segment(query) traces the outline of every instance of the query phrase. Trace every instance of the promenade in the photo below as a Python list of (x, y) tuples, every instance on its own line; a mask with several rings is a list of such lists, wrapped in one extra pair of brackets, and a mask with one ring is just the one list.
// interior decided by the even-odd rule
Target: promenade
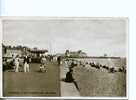
[(64, 66), (64, 65), (63, 63), (60, 67), (60, 77), (61, 83), (60, 81), (61, 89), (61, 96), (64, 97), (64, 96), (67, 97), (71, 97), (69, 96), (74, 97), (79, 97), (80, 95), (79, 91), (78, 91), (73, 83), (67, 83), (62, 80), (65, 79), (66, 75), (66, 74), (69, 70), (68, 67)]
[(3, 76), (4, 81), (3, 82), (3, 90), (4, 96), (9, 96), (13, 97), (14, 96), (18, 97), (23, 96), (27, 96), (32, 97), (30, 96), (43, 97), (55, 97), (60, 97), (58, 96), (65, 97), (90, 97), (99, 96), (97, 97), (104, 96), (115, 96), (120, 97), (118, 96), (124, 97), (126, 94), (126, 73), (120, 72), (110, 73), (105, 69), (101, 68), (97, 69), (93, 67), (89, 67), (89, 69), (85, 67), (78, 66), (73, 69), (73, 76), (79, 87), (80, 91), (78, 91), (74, 84), (75, 83), (68, 83), (64, 81), (66, 74), (69, 70), (67, 66), (63, 63), (59, 67), (56, 62), (47, 62), (47, 72), (39, 72), (39, 70), (40, 64), (34, 63), (30, 64), (30, 72), (25, 73), (24, 71), (23, 73), (23, 68), (24, 67), (20, 68), (20, 72), (17, 72), (17, 73), (12, 70), (8, 70), (4, 71)]
[(28, 73), (23, 72), (23, 68), (20, 68), (20, 71), (22, 72), (16, 72), (18, 73), (11, 71), (13, 70), (8, 70), (4, 72), (3, 76), (4, 82), (4, 88), (3, 86), (4, 92), (4, 96), (54, 96), (60, 96), (60, 83), (59, 78), (60, 80), (59, 73), (59, 67), (54, 61), (53, 63), (49, 62), (48, 61), (47, 68), (47, 72), (41, 73), (43, 72), (39, 72), (39, 70), (40, 64), (34, 63), (30, 64), (30, 72), (26, 72)]

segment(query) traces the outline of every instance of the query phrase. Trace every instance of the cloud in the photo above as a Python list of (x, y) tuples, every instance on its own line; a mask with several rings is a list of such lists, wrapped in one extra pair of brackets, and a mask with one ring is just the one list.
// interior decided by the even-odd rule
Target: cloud
[(126, 56), (126, 21), (121, 19), (115, 20), (89, 20), (65, 19), (58, 19), (54, 20), (4, 20), (3, 23), (3, 32), (4, 30), (3, 37), (3, 41), (5, 44), (16, 45), (24, 45), (32, 47), (45, 48), (50, 49), (52, 46), (52, 48), (55, 53), (59, 52), (63, 52), (67, 49), (73, 50), (77, 50), (80, 49), (85, 51), (90, 55), (94, 55), (99, 56), (97, 55), (102, 55), (105, 53), (115, 56)]

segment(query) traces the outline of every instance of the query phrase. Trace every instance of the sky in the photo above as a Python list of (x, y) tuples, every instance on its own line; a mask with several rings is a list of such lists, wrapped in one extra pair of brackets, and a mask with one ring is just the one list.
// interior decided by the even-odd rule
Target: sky
[(102, 19), (80, 18), (58, 18), (54, 18), (52, 19), (33, 20), (29, 19), (21, 20), (22, 19), (16, 20), (4, 20), (2, 21), (3, 27), (3, 43), (6, 45), (23, 45), (32, 48), (36, 47), (40, 49), (46, 49), (50, 51), (48, 52), (55, 53), (63, 53), (68, 49), (72, 51), (74, 51), (81, 50), (85, 52), (90, 56), (103, 56), (105, 53), (110, 56), (118, 56), (125, 57), (126, 55), (126, 50), (127, 50), (126, 46), (127, 40), (126, 42), (127, 36), (126, 38), (127, 33), (127, 29), (126, 20), (118, 18), (112, 19)]

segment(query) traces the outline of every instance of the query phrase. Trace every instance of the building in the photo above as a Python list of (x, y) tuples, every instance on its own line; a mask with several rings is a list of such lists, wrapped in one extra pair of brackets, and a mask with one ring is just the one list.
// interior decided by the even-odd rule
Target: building
[(5, 57), (9, 58), (13, 56), (20, 55), (22, 55), (23, 51), (21, 48), (14, 47), (8, 46), (4, 46), (3, 44), (2, 51), (3, 57)]
[(32, 57), (37, 58), (35, 57), (39, 57), (46, 54), (44, 53), (47, 53), (49, 51), (45, 49), (46, 50), (42, 50), (35, 48), (32, 49), (30, 49), (29, 52)]
[(34, 48), (35, 49), (31, 49), (25, 46), (15, 46), (17, 47), (13, 46), (14, 47), (2, 45), (2, 51), (3, 57), (9, 58), (13, 56), (19, 55), (20, 56), (26, 55), (30, 55), (34, 57), (38, 57), (43, 54), (49, 51), (47, 50), (41, 50)]
[(65, 55), (65, 56), (70, 57), (87, 57), (87, 54), (86, 53), (81, 51), (81, 50), (76, 51), (72, 51), (66, 50)]

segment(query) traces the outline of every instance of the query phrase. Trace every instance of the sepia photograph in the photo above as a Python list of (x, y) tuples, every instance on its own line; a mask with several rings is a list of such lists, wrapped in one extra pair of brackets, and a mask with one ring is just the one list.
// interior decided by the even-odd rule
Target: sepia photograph
[(128, 37), (128, 18), (106, 18), (77, 17), (17, 17), (13, 18), (2, 19), (2, 31), (3, 35), (2, 46), (2, 58), (3, 80), (3, 96), (6, 97), (127, 97), (127, 68), (128, 63), (127, 59), (128, 53), (127, 41)]

